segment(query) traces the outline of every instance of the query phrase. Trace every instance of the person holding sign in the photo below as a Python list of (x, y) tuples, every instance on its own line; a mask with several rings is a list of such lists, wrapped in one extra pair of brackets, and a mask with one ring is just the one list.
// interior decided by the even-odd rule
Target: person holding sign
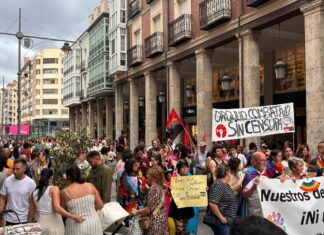
[(324, 176), (324, 141), (321, 141), (318, 145), (318, 156), (317, 156), (311, 160), (308, 170), (309, 173), (310, 171), (310, 177), (323, 176)]
[[(172, 199), (169, 210), (169, 217), (173, 218), (175, 222), (176, 231), (176, 235), (181, 235), (186, 234), (186, 229), (189, 219), (190, 219), (195, 216), (194, 215), (194, 211), (193, 207), (178, 208), (173, 198)], [(189, 166), (188, 162), (184, 159), (180, 159), (182, 160), (179, 160), (176, 166), (178, 172), (178, 176), (188, 176), (189, 170)]]
[(230, 169), (226, 164), (222, 164), (217, 167), (216, 172), (216, 181), (212, 185), (210, 189), (209, 200), (209, 207), (207, 208), (207, 212), (204, 218), (204, 223), (211, 227), (215, 235), (229, 235), (230, 229), (230, 225), (233, 223), (237, 213), (237, 200), (236, 196), (229, 185), (231, 177)]
[(291, 171), (292, 172), (288, 175), (281, 175), (280, 178), (281, 182), (283, 182), (287, 179), (290, 179), (294, 181), (295, 182), (300, 179), (305, 178), (305, 176), (307, 175), (303, 174), (303, 167), (304, 161), (301, 159), (296, 157), (292, 157), (292, 158), (288, 160), (288, 164)]
[(242, 185), (242, 195), (244, 199), (242, 207), (242, 214), (252, 215), (263, 216), (263, 215), (257, 189), (261, 177), (265, 177), (263, 175), (267, 165), (267, 158), (263, 152), (256, 152), (252, 154), (251, 163), (252, 166), (246, 170)]

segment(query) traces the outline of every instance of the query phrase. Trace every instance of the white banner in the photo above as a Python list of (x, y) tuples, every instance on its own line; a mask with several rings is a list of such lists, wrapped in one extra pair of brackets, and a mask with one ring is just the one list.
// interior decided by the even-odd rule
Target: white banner
[(297, 180), (295, 184), (292, 180), (287, 180), (283, 183), (278, 179), (261, 179), (258, 188), (259, 199), (260, 199), (264, 217), (266, 218), (284, 230), (290, 235), (313, 235), (324, 234), (324, 177), (319, 177), (315, 178), (311, 178), (308, 180)]
[(213, 109), (212, 124), (212, 141), (219, 141), (236, 139), (277, 134), (282, 133), (289, 133), (295, 131), (294, 118), (294, 112), (293, 103), (286, 103), (288, 104), (283, 104), (267, 106), (254, 107), (238, 109)]

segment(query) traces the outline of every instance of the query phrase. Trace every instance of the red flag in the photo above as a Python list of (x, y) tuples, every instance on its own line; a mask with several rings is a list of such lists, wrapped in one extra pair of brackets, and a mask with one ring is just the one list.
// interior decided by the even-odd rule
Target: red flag
[(208, 142), (206, 140), (206, 132), (205, 129), (202, 137), (202, 141), (204, 142)]
[(183, 130), (184, 126), (182, 121), (179, 117), (174, 109), (172, 109), (168, 118), (166, 126), (167, 137), (170, 138), (175, 139), (178, 134)]
[(188, 149), (190, 149), (190, 143), (189, 128), (187, 123), (185, 129), (186, 129), (184, 137), (184, 146)]

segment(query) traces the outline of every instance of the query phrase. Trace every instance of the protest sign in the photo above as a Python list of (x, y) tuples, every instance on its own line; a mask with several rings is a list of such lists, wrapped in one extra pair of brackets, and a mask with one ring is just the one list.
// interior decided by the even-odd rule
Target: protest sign
[(324, 177), (316, 177), (318, 178), (313, 178), (301, 180), (297, 180), (295, 184), (292, 180), (287, 180), (283, 183), (278, 179), (261, 179), (258, 187), (258, 192), (264, 217), (266, 218), (284, 230), (289, 234), (296, 235), (313, 235), (324, 234)]
[(219, 141), (237, 139), (250, 137), (263, 136), (284, 133), (295, 132), (294, 117), (294, 112), (293, 103), (286, 103), (288, 104), (283, 104), (267, 106), (254, 107), (238, 109), (213, 109), (212, 124), (212, 141)]
[(187, 176), (171, 177), (171, 190), (172, 196), (178, 208), (193, 207), (206, 207), (208, 202), (207, 194), (206, 190), (207, 186), (207, 179), (206, 175), (198, 175), (194, 176)]

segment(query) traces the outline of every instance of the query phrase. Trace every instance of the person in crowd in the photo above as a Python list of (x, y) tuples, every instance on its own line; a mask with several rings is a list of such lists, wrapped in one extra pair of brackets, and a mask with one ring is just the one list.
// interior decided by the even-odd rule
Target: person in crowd
[(12, 154), (14, 158), (15, 159), (19, 158), (19, 147), (17, 143), (15, 142), (14, 141)]
[(272, 235), (288, 235), (284, 231), (273, 223), (266, 219), (262, 217), (252, 215), (250, 216), (242, 217), (236, 220), (232, 225), (230, 229), (230, 234), (233, 235), (249, 235), (253, 234)]
[(207, 183), (208, 186), (212, 186), (211, 185), (216, 179), (216, 168), (221, 164), (226, 164), (226, 163), (223, 159), (223, 149), (221, 145), (214, 145), (213, 149), (212, 150), (212, 155), (210, 159), (207, 160), (209, 161), (208, 165), (206, 165)]
[(199, 143), (198, 148), (199, 148), (195, 157), (196, 167), (196, 174), (201, 175), (205, 172), (205, 164), (207, 156), (208, 151), (207, 150), (207, 146), (206, 142), (203, 141)]
[(167, 219), (165, 211), (166, 211), (166, 207), (164, 195), (164, 191), (162, 187), (164, 179), (162, 168), (158, 166), (153, 166), (148, 170), (147, 175), (147, 179), (150, 186), (148, 194), (146, 199), (146, 203), (144, 208), (140, 210), (133, 209), (132, 214), (135, 215), (148, 215), (150, 220), (150, 226), (148, 230), (143, 233), (149, 235), (169, 235), (168, 224)]
[(111, 192), (111, 188), (113, 172), (112, 169), (104, 164), (100, 154), (98, 151), (90, 151), (87, 155), (87, 162), (88, 160), (90, 167), (91, 165), (91, 169), (87, 178), (87, 182), (92, 183), (98, 191), (101, 198), (104, 203), (110, 202)]
[(27, 223), (28, 217), (29, 203), (32, 193), (36, 187), (35, 182), (30, 178), (25, 175), (26, 168), (26, 160), (18, 158), (14, 162), (13, 175), (6, 178), (1, 189), (0, 194), (0, 213), (4, 213), (4, 209), (9, 209), (14, 211), (18, 214), (19, 220), (17, 219), (16, 215), (12, 213), (8, 213), (6, 216), (6, 225), (13, 225), (21, 223)]
[(155, 152), (159, 151), (160, 148), (158, 144), (158, 140), (155, 139), (154, 141), (153, 139), (151, 143), (153, 144), (149, 147), (148, 146), (148, 150), (147, 155), (150, 160), (151, 155), (152, 157), (154, 153)]
[(86, 235), (90, 234), (95, 235), (103, 235), (100, 219), (96, 211), (102, 209), (104, 205), (96, 188), (90, 183), (85, 183), (85, 181), (78, 166), (72, 166), (66, 170), (66, 177), (70, 184), (69, 186), (61, 191), (60, 195), (62, 207), (72, 214), (78, 215), (83, 217), (84, 221), (78, 221), (78, 223), (74, 220), (70, 218), (67, 218), (65, 230), (65, 235)]
[(128, 149), (129, 145), (128, 147), (127, 131), (123, 129), (122, 131), (121, 129), (121, 134), (118, 138), (117, 145), (120, 146), (125, 147), (123, 148)]
[(8, 171), (5, 169), (8, 169), (7, 163), (7, 159), (4, 157), (0, 157), (0, 188), (1, 190), (4, 180), (9, 176), (11, 175), (7, 175)]
[(309, 166), (310, 162), (312, 159), (311, 155), (309, 153), (309, 149), (308, 145), (305, 144), (301, 144), (298, 148), (296, 153), (296, 157), (303, 159), (306, 164), (307, 168)]
[(26, 141), (25, 143), (24, 141), (23, 148), (20, 152), (20, 155), (25, 155), (26, 157), (26, 161), (29, 162), (31, 161), (30, 156), (31, 155), (30, 146), (29, 142)]
[(121, 177), (120, 182), (119, 192), (121, 197), (120, 202), (121, 206), (125, 208), (126, 210), (131, 211), (134, 207), (135, 209), (138, 205), (142, 206), (143, 202), (141, 195), (140, 187), (140, 182), (137, 176), (138, 171), (139, 169), (137, 161), (134, 158), (128, 159), (125, 164), (125, 169)]
[(163, 165), (162, 162), (161, 157), (160, 155), (156, 155), (151, 157), (151, 161), (150, 163), (151, 167), (155, 167), (156, 166), (161, 168), (162, 169), (163, 169)]
[(244, 172), (243, 174), (241, 166), (240, 162), (240, 159), (236, 157), (233, 157), (229, 160), (228, 165), (230, 170), (230, 174), (229, 185), (236, 196), (239, 197), (241, 193), (241, 189), (242, 183), (244, 176)]
[(144, 155), (144, 148), (143, 150), (142, 146), (137, 146), (134, 150), (134, 156), (136, 159), (139, 165), (139, 169), (144, 177), (146, 177), (146, 173), (148, 168), (149, 168), (150, 164), (149, 158), (148, 157)]
[(247, 166), (251, 166), (251, 160), (253, 153), (257, 151), (257, 145), (253, 142), (252, 141), (249, 145), (249, 151), (246, 155), (247, 162)]
[(284, 180), (289, 179), (294, 180), (292, 181), (296, 182), (296, 180), (301, 179), (306, 177), (306, 174), (303, 174), (304, 165), (304, 161), (301, 158), (293, 157), (288, 160), (288, 164), (291, 171), (289, 175), (282, 175), (281, 174), (280, 179), (283, 183)]
[(76, 157), (76, 164), (80, 169), (82, 173), (85, 177), (88, 177), (91, 167), (86, 159), (86, 157), (84, 151), (85, 150), (79, 150), (76, 155), (77, 159)]
[(271, 152), (270, 157), (271, 155), (272, 163), (273, 163), (275, 167), (274, 166), (275, 171), (273, 177), (271, 178), (275, 178), (281, 175), (282, 175), (283, 170), (282, 161), (282, 152), (277, 149), (275, 149), (271, 150)]
[(38, 181), (40, 165), (39, 158), (39, 153), (37, 151), (33, 151), (30, 155), (30, 162), (27, 162), (27, 170), (26, 175), (30, 177), (36, 182)]
[[(190, 219), (195, 216), (193, 207), (179, 208), (176, 205), (173, 198), (172, 198), (169, 210), (169, 214), (168, 216), (174, 219), (175, 223), (176, 235), (185, 235), (186, 233), (186, 229), (189, 219)], [(189, 166), (188, 162), (184, 159), (182, 159), (178, 161), (177, 166), (177, 175), (180, 176), (188, 176), (189, 170)]]
[(308, 171), (310, 177), (323, 176), (324, 176), (324, 141), (320, 141), (317, 147), (318, 151), (318, 155), (312, 159), (309, 165)]
[(267, 159), (264, 153), (262, 152), (255, 152), (252, 156), (251, 160), (251, 164), (252, 166), (247, 169), (242, 183), (242, 195), (245, 200), (243, 205), (242, 208), (244, 211), (242, 212), (243, 214), (263, 216), (263, 212), (262, 211), (257, 190), (257, 188), (261, 178), (264, 177), (263, 175), (267, 165)]
[(289, 175), (290, 173), (290, 169), (288, 165), (288, 163), (289, 159), (293, 157), (293, 151), (291, 146), (290, 145), (286, 145), (283, 150), (283, 158), (284, 160), (282, 162), (283, 168), (283, 172), (285, 175)]
[(242, 154), (238, 153), (237, 146), (235, 145), (230, 145), (229, 148), (229, 154), (230, 158), (236, 157), (234, 158), (239, 158), (240, 162), (240, 169), (243, 170), (247, 164), (247, 162), (246, 157)]
[(236, 217), (237, 211), (237, 198), (229, 185), (231, 177), (230, 169), (226, 164), (222, 164), (217, 167), (216, 172), (216, 180), (212, 185), (209, 190), (209, 206), (207, 212), (206, 218), (207, 218), (206, 224), (211, 227), (215, 235), (229, 235), (230, 226), (234, 221)]
[(61, 207), (60, 202), (60, 192), (58, 187), (52, 185), (53, 177), (53, 171), (48, 168), (44, 168), (41, 172), (39, 183), (32, 195), (30, 202), (28, 217), (28, 222), (31, 223), (34, 221), (35, 214), (36, 216), (36, 221), (41, 225), (42, 234), (53, 235), (64, 234), (64, 225), (61, 214), (62, 216), (72, 219), (78, 223), (83, 222), (83, 217), (81, 216), (71, 214)]

